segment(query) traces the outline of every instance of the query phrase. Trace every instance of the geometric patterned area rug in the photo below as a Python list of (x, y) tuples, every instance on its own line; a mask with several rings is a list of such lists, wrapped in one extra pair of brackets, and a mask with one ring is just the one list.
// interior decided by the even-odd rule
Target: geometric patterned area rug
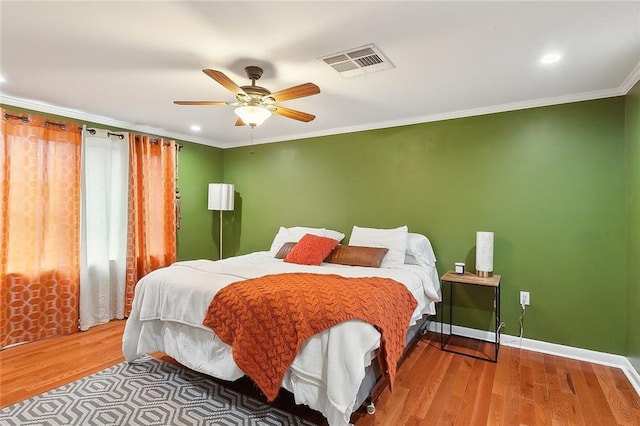
[(0, 410), (0, 425), (44, 425), (48, 426), (69, 425), (177, 425), (238, 425), (309, 426), (313, 424), (295, 416), (226, 388), (208, 377), (152, 357), (144, 357), (134, 363), (124, 362), (50, 391)]

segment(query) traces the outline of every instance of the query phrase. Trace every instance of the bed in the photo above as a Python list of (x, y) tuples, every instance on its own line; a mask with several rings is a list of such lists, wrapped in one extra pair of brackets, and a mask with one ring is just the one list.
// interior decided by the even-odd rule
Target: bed
[[(333, 260), (332, 255), (343, 246), (337, 246), (318, 266), (290, 262), (291, 251), (302, 246), (309, 234), (340, 242), (345, 234), (323, 228), (281, 227), (268, 251), (257, 252), (216, 261), (203, 260), (181, 261), (155, 271), (142, 278), (137, 285), (130, 315), (123, 336), (123, 354), (130, 363), (150, 352), (164, 352), (186, 367), (224, 380), (233, 381), (245, 375), (235, 362), (231, 347), (203, 323), (216, 295), (232, 284), (265, 276), (284, 274), (336, 275), (342, 277), (374, 277), (387, 278), (402, 284), (415, 299), (415, 309), (410, 314), (409, 324), (414, 334), (427, 316), (435, 315), (435, 305), (441, 298), (440, 285), (431, 244), (425, 236), (408, 232), (406, 227), (386, 230), (354, 227), (347, 247), (377, 247), (386, 251), (378, 267), (360, 266), (361, 260)], [(373, 387), (381, 374), (374, 359), (381, 349), (381, 334), (377, 328), (359, 319), (352, 319), (337, 324), (305, 340), (283, 377), (281, 386), (293, 394), (296, 404), (304, 404), (324, 415), (331, 426), (348, 425), (351, 415), (371, 393)], [(290, 253), (281, 254), (286, 247)]]

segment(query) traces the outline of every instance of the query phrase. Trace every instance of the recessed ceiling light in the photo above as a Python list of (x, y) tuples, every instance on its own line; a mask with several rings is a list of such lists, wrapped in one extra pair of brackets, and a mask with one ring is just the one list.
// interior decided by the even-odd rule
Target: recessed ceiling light
[(197, 125), (193, 125), (189, 128), (193, 131), (196, 131), (197, 132), (201, 130), (201, 127)]
[(0, 83), (2, 83), (6, 81), (6, 80), (1, 74), (0, 76)]
[(556, 52), (551, 52), (553, 53), (548, 53), (544, 55), (540, 58), (540, 62), (543, 64), (549, 64), (557, 62), (562, 58), (561, 54), (560, 54)]

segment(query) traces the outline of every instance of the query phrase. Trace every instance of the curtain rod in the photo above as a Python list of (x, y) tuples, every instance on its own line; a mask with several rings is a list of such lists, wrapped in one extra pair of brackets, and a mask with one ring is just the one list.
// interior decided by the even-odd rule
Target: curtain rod
[[(113, 136), (117, 136), (121, 141), (124, 137), (124, 135), (119, 133), (114, 133), (107, 131), (107, 137)], [(161, 139), (153, 138), (149, 140), (149, 141), (154, 144), (158, 144), (162, 138)], [(87, 130), (91, 135), (95, 135), (96, 134), (96, 130), (95, 129), (87, 128)], [(179, 151), (183, 146), (183, 144), (176, 142), (175, 141), (175, 144), (178, 148)], [(162, 146), (170, 146), (170, 142), (165, 141)]]
[[(156, 138), (148, 140), (150, 143), (157, 144), (160, 142), (160, 139), (154, 139)], [(175, 144), (178, 148), (178, 150), (182, 149), (183, 145), (183, 144), (174, 141)], [(163, 144), (163, 146), (170, 146), (170, 144), (168, 141), (164, 141)]]
[(4, 118), (8, 120), (11, 119), (17, 119), (23, 122), (24, 123), (29, 123), (29, 118), (26, 116), (13, 115), (8, 113), (4, 113)]
[[(30, 121), (28, 116), (24, 116), (5, 113), (3, 117), (7, 120), (12, 119), (16, 119), (21, 121), (26, 124)], [(58, 126), (62, 130), (66, 130), (66, 125), (63, 123), (58, 123), (46, 120), (45, 121), (45, 127), (54, 126)], [(124, 135), (119, 133), (114, 133), (107, 131), (107, 137), (114, 136), (120, 137), (121, 141), (124, 137)], [(183, 148), (183, 144), (175, 141), (175, 144), (178, 148), (179, 151)], [(87, 131), (92, 135), (96, 135), (96, 130), (88, 128)], [(155, 143), (159, 143), (160, 139), (150, 139), (150, 142)], [(166, 142), (162, 146), (170, 146), (170, 143)], [(82, 127), (78, 127), (78, 131), (82, 131)]]
[(45, 127), (53, 126), (57, 126), (62, 130), (66, 130), (66, 125), (63, 123), (57, 123), (46, 120), (45, 121)]
[[(26, 124), (30, 122), (30, 120), (28, 116), (13, 115), (14, 114), (5, 113), (4, 116), (5, 119), (16, 119), (21, 121)], [(45, 127), (53, 126), (57, 126), (62, 130), (66, 130), (66, 124), (53, 122), (54, 121), (45, 120)]]
[(107, 132), (107, 137), (114, 136), (118, 137), (120, 140), (124, 139), (124, 134), (112, 133), (108, 131)]
[[(121, 141), (124, 137), (124, 134), (116, 133), (114, 133), (107, 131), (107, 137), (115, 136), (118, 137)], [(94, 135), (97, 133), (96, 129), (89, 128), (85, 129), (92, 135)]]

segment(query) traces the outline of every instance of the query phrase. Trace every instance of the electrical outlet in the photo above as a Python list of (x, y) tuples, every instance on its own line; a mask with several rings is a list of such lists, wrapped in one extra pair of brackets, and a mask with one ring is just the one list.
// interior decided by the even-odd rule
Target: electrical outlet
[(526, 305), (526, 306), (530, 305), (530, 293), (525, 291), (521, 291), (520, 294), (520, 304), (522, 305)]

